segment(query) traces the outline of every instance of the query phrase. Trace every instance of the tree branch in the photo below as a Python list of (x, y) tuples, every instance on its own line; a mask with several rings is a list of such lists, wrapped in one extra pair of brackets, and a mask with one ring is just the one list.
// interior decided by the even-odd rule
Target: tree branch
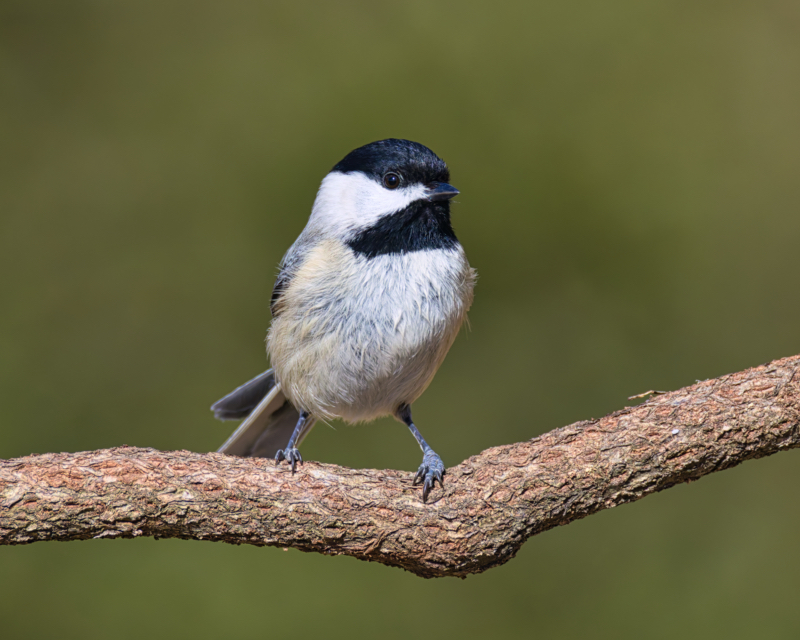
[(597, 420), (575, 423), (525, 442), (489, 449), (448, 470), (444, 490), (435, 489), (428, 504), (422, 504), (420, 488), (411, 486), (411, 472), (350, 469), (307, 461), (295, 474), (269, 460), (124, 447), (90, 452), (36, 455), (0, 462), (0, 545), (24, 544), (36, 541), (145, 536), (185, 538), (286, 547), (335, 555), (342, 554), (404, 568), (423, 577), (464, 576), (506, 563), (529, 536), (704, 475), (800, 445), (800, 355), (661, 395)]

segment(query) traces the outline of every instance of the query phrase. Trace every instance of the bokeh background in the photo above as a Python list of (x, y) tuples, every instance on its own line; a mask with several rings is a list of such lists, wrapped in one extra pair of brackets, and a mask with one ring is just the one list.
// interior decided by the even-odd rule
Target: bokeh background
[[(670, 389), (800, 352), (800, 263), (800, 4), (786, 0), (423, 2), (4, 2), (0, 12), (0, 458), (125, 445), (212, 451), (233, 427), (213, 420), (207, 406), (266, 367), (263, 343), (276, 264), (305, 223), (320, 179), (347, 151), (378, 138), (405, 137), (427, 144), (448, 161), (461, 195), (453, 213), (456, 230), (480, 276), (470, 324), (414, 411), (423, 433), (450, 465), (493, 445), (514, 442), (631, 404), (627, 396), (651, 389)], [(98, 638), (409, 637), (780, 638), (798, 636), (800, 452), (759, 460), (537, 536), (506, 566), (470, 578), (427, 581), (384, 566), (291, 551), (174, 540), (99, 541), (0, 548), (0, 626), (3, 638)], [(416, 469), (420, 452), (405, 428), (389, 419), (368, 426), (320, 425), (303, 446), (305, 458), (359, 467)]]

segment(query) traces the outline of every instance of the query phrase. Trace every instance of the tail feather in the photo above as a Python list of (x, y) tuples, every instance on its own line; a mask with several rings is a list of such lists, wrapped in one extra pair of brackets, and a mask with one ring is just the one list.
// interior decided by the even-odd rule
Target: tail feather
[(233, 420), (245, 418), (251, 413), (275, 385), (275, 379), (273, 369), (269, 369), (236, 389), (212, 405), (211, 409), (218, 420)]
[[(243, 406), (245, 402), (237, 403), (235, 396), (240, 393), (248, 395), (247, 402), (251, 402), (254, 406), (247, 417), (220, 448), (217, 452), (246, 457), (274, 457), (278, 450), (285, 448), (299, 420), (299, 412), (285, 397), (279, 383), (275, 383), (272, 369), (242, 386), (212, 406), (217, 416), (216, 406), (231, 398), (230, 406)], [(314, 425), (314, 421), (309, 421), (294, 446), (299, 446)], [(267, 387), (263, 397), (252, 403), (254, 389)], [(257, 384), (252, 384), (264, 378), (270, 373), (269, 387), (262, 380)]]
[[(286, 402), (269, 417), (266, 424), (251, 450), (247, 455), (251, 457), (258, 457), (271, 458), (275, 457), (277, 451), (285, 448), (300, 418), (298, 410), (287, 400)], [(298, 447), (314, 425), (314, 421), (306, 423), (305, 427), (294, 445)]]

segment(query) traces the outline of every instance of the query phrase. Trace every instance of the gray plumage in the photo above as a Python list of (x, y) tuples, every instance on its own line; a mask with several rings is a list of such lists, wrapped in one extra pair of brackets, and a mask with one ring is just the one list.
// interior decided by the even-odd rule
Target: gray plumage
[(275, 384), (274, 371), (269, 369), (236, 389), (212, 405), (211, 409), (214, 413), (214, 417), (220, 420), (229, 420), (242, 419), (248, 416), (251, 412), (261, 401)]

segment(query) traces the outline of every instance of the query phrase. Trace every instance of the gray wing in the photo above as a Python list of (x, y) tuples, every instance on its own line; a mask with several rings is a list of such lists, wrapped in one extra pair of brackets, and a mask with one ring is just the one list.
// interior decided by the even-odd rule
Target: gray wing
[(284, 256), (279, 266), (279, 271), (272, 292), (270, 304), (270, 310), (273, 318), (278, 316), (281, 311), (281, 298), (288, 287), (296, 271), (304, 261), (309, 251), (315, 244), (313, 235), (309, 234), (308, 230), (304, 230), (290, 248)]
[[(212, 406), (217, 415), (217, 406), (224, 402), (230, 413), (251, 402), (256, 392), (267, 387), (265, 395), (259, 399), (246, 418), (217, 452), (246, 457), (274, 457), (278, 451), (286, 446), (299, 420), (299, 412), (285, 397), (278, 383), (274, 382), (274, 374), (269, 370), (239, 388)], [(308, 421), (295, 446), (299, 446), (313, 426), (315, 421)]]
[(274, 319), (281, 311), (280, 299), (288, 286), (292, 275), (290, 270), (283, 268), (278, 275), (272, 292), (270, 304), (270, 311)]

